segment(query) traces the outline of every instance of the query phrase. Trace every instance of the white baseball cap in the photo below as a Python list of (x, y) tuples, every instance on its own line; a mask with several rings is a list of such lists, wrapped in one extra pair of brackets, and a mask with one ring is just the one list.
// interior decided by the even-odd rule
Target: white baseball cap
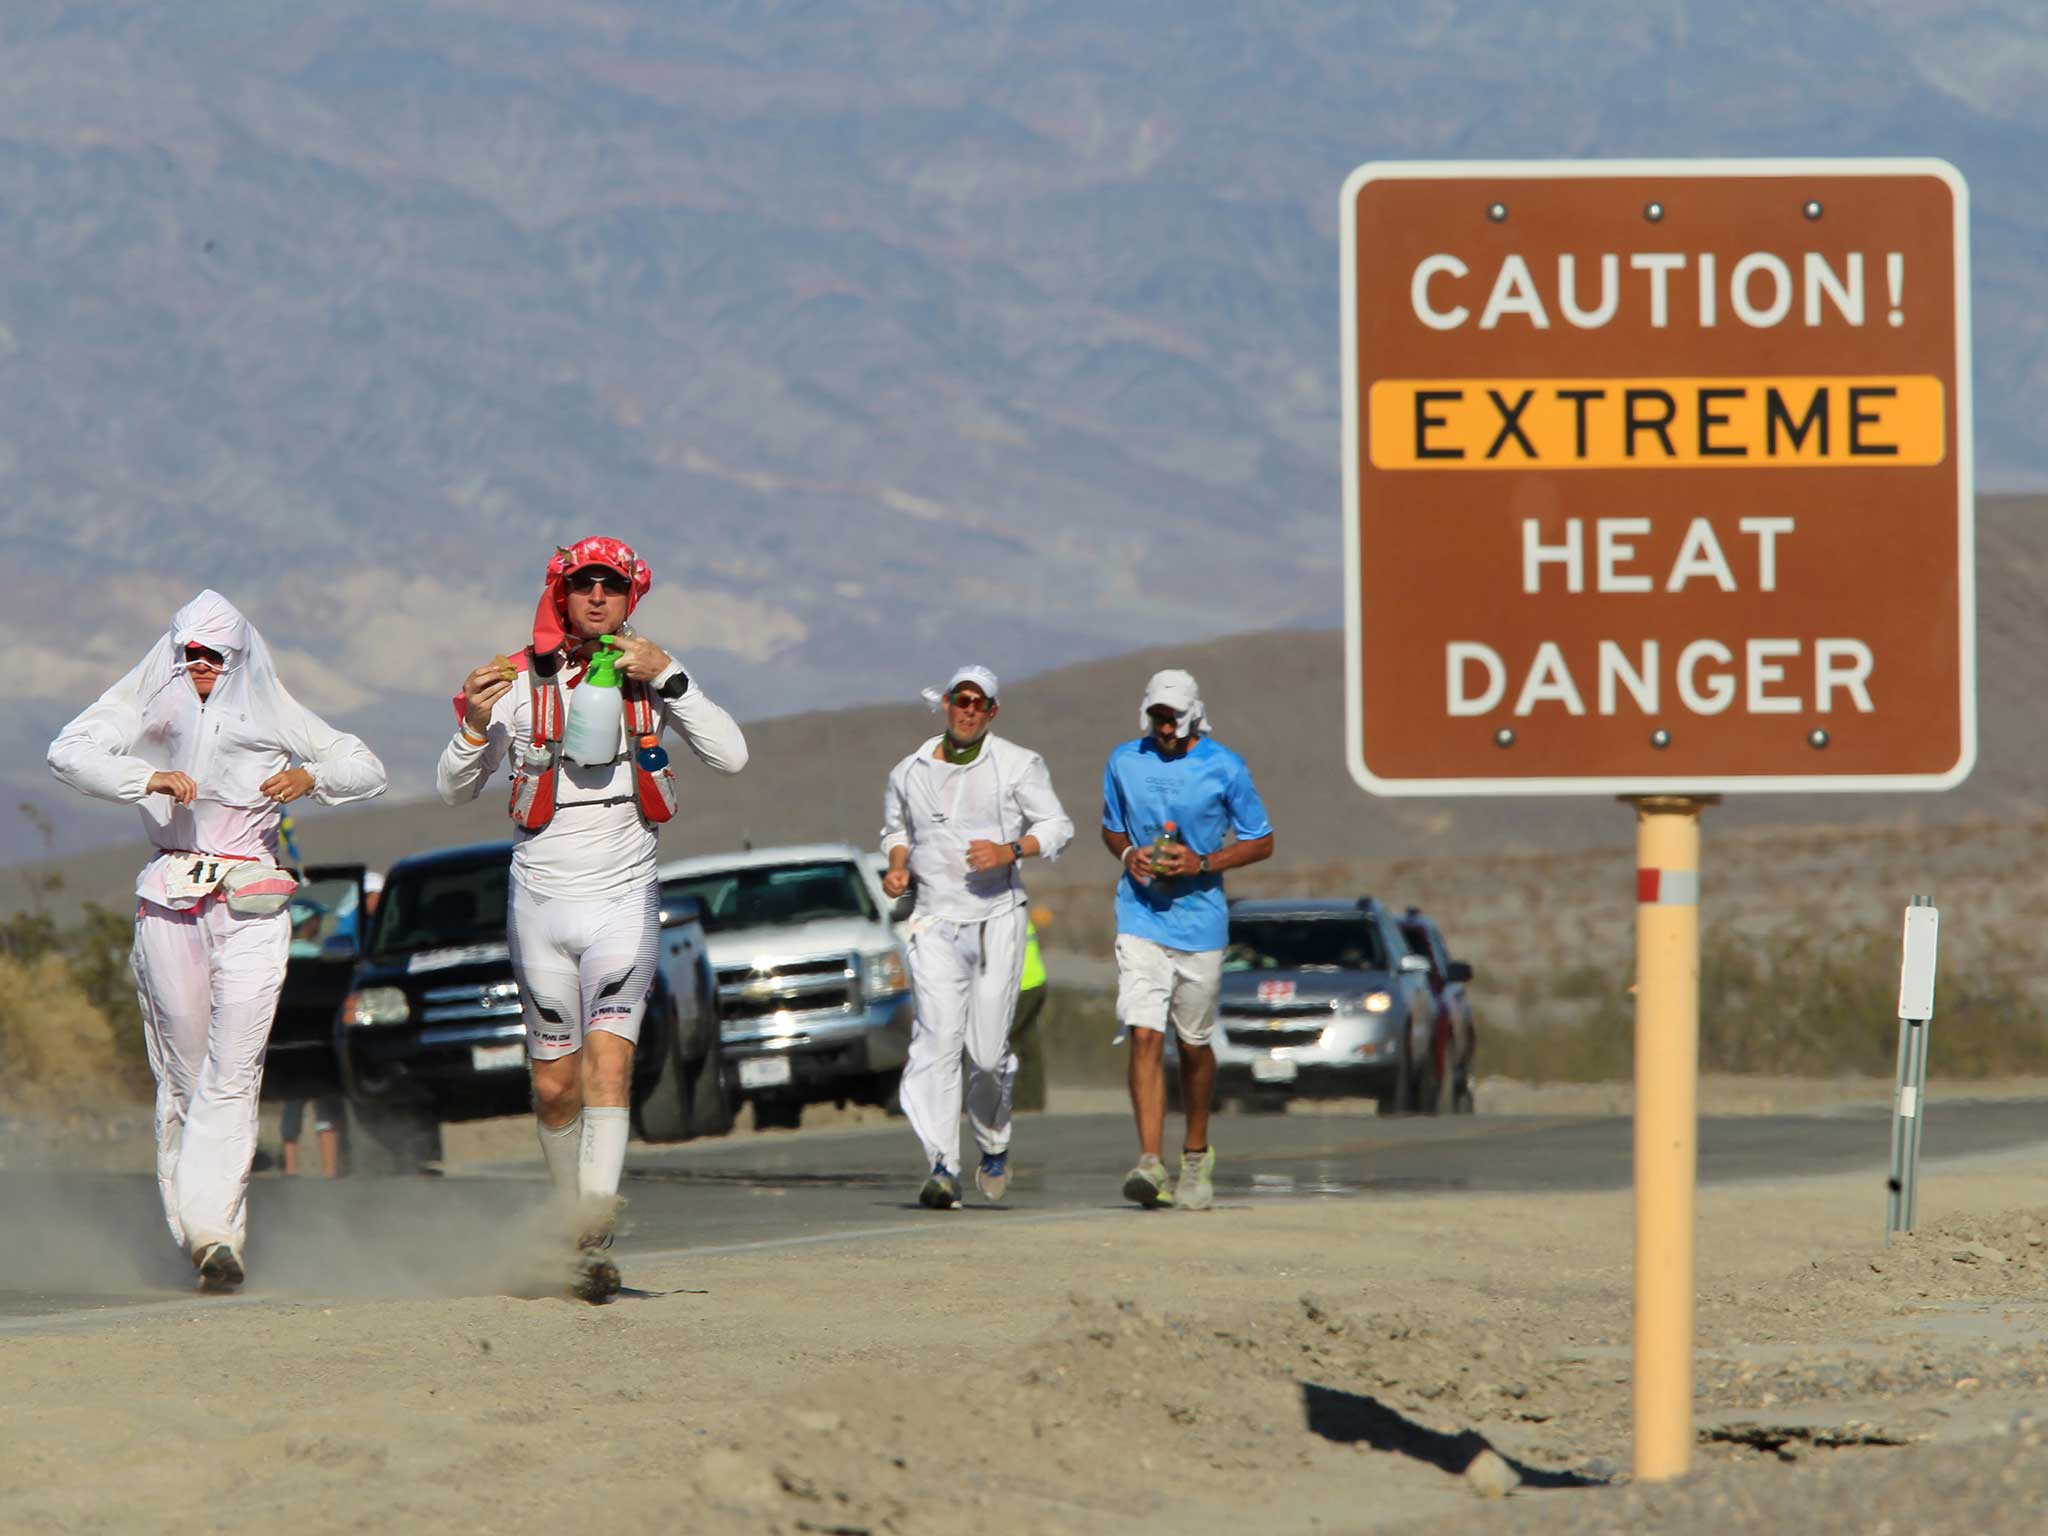
[(955, 689), (963, 683), (970, 683), (976, 686), (992, 704), (998, 701), (998, 679), (991, 669), (979, 665), (967, 665), (959, 668), (953, 673), (943, 689), (924, 689), (921, 694), (935, 713)]

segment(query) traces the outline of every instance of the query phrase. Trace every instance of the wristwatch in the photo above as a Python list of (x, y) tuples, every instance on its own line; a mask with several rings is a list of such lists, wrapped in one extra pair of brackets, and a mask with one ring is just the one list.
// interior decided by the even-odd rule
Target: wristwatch
[(671, 701), (681, 698), (690, 687), (690, 677), (679, 665), (673, 676), (660, 685), (658, 691), (663, 698)]
[(1025, 856), (1020, 841), (1013, 841), (1008, 845), (1015, 861), (1020, 863)]
[(1209, 863), (1209, 856), (1205, 854), (1198, 857), (1198, 864), (1199, 872), (1205, 875), (1210, 872)]

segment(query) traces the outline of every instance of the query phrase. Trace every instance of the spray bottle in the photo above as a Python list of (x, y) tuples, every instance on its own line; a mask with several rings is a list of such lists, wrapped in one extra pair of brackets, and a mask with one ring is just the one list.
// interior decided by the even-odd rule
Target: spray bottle
[(623, 653), (615, 648), (615, 636), (604, 635), (601, 648), (593, 654), (583, 678), (571, 694), (563, 738), (563, 756), (583, 766), (600, 767), (616, 762), (622, 753), (623, 692), (617, 668)]

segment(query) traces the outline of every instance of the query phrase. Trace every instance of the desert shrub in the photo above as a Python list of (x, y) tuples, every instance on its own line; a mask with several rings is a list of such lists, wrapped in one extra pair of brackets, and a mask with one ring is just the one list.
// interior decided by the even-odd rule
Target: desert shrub
[[(1896, 1063), (1899, 938), (1896, 930), (1776, 929), (1761, 937), (1715, 925), (1701, 937), (1700, 1056), (1704, 1071), (1782, 1076), (1891, 1075)], [(1517, 1001), (1547, 1004), (1554, 1020), (1518, 1030), (1489, 1030), (1482, 1035), (1481, 1071), (1532, 1081), (1625, 1080), (1633, 1071), (1633, 974), (1626, 962), (1604, 966), (1580, 960), (1545, 977), (1516, 979)], [(1951, 1077), (1988, 1077), (2048, 1072), (2048, 1017), (2033, 993), (2029, 946), (1995, 937), (1970, 949), (1944, 952), (1929, 1050), (1930, 1073)]]
[(61, 955), (48, 952), (30, 961), (0, 953), (0, 1093), (11, 1108), (66, 1111), (140, 1094), (147, 1083), (146, 1067), (138, 1075), (136, 1053), (123, 1049), (105, 1012), (92, 1002)]
[[(88, 902), (72, 925), (63, 926), (46, 910), (22, 911), (0, 921), (0, 1076), (0, 1090), (18, 1103), (42, 1102), (48, 1090), (96, 1101), (129, 1097), (146, 1088), (149, 1078), (146, 1049), (128, 960), (133, 923), (124, 915)], [(48, 1015), (43, 1025), (35, 1024), (39, 1007)]]

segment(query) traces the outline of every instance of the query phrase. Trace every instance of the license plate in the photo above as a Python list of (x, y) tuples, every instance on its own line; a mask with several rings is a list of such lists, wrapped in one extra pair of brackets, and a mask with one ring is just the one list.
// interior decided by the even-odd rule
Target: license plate
[(473, 1069), (479, 1072), (521, 1067), (524, 1063), (526, 1054), (523, 1042), (513, 1041), (500, 1044), (472, 1046), (472, 1057)]
[(1298, 1065), (1293, 1059), (1269, 1058), (1254, 1058), (1251, 1064), (1251, 1075), (1255, 1081), (1280, 1083), (1296, 1081), (1299, 1070)]
[(785, 1057), (764, 1057), (741, 1060), (738, 1065), (738, 1081), (743, 1090), (787, 1085), (792, 1079), (791, 1062)]

